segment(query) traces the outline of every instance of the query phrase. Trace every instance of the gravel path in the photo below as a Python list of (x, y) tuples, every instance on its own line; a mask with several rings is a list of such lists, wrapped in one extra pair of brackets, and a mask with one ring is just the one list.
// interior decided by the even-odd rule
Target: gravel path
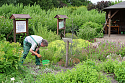
[(125, 35), (118, 34), (114, 34), (110, 35), (110, 38), (106, 33), (103, 38), (96, 38), (96, 41), (99, 42), (104, 41), (115, 42), (123, 44), (124, 43), (125, 45)]

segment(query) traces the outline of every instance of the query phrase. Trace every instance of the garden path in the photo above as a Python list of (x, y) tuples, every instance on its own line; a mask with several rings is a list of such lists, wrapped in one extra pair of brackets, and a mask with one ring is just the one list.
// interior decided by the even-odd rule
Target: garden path
[(111, 34), (110, 37), (106, 34), (105, 33), (103, 38), (96, 38), (96, 41), (99, 42), (104, 41), (115, 42), (123, 44), (124, 43), (125, 45), (125, 34)]
[(125, 34), (111, 34), (110, 37), (106, 34), (105, 33), (103, 38), (95, 38), (96, 40), (97, 41), (91, 44), (94, 46), (98, 46), (98, 42), (102, 42), (106, 41), (110, 42), (114, 42), (122, 44), (125, 44)]

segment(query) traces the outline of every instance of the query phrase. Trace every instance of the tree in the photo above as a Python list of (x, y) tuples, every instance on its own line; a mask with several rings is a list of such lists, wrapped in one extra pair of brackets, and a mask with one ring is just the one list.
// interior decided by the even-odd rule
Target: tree
[(69, 3), (74, 6), (78, 6), (85, 5), (85, 6), (91, 1), (83, 0), (69, 0)]

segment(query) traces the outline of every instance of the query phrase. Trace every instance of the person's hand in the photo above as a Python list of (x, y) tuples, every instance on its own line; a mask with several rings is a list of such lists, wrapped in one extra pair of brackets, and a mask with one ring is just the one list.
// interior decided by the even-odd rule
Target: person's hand
[(39, 58), (42, 56), (39, 54), (35, 55)]

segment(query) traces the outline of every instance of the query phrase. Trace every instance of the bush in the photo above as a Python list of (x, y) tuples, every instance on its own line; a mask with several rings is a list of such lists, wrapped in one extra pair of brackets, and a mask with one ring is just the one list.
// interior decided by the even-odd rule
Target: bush
[(6, 73), (10, 74), (12, 72), (16, 70), (18, 70), (19, 62), (19, 60), (21, 56), (22, 52), (21, 53), (21, 48), (19, 43), (13, 43), (15, 42), (11, 43), (4, 41), (0, 41), (0, 47), (1, 45), (0, 51), (1, 55), (0, 53), (0, 73)]
[(60, 39), (59, 35), (56, 34), (56, 32), (51, 32), (53, 31), (46, 29), (49, 27), (45, 26), (41, 26), (43, 25), (39, 22), (37, 23), (37, 27), (33, 26), (33, 30), (35, 34), (35, 35), (39, 35), (40, 36), (47, 40), (49, 42), (50, 42)]
[(95, 37), (99, 38), (103, 38), (104, 34), (102, 33), (97, 33), (97, 36)]
[(93, 22), (87, 22), (81, 26), (80, 29), (83, 29), (87, 27), (92, 27), (90, 28), (96, 29), (96, 30), (98, 34), (101, 30), (103, 26), (97, 23)]
[(96, 5), (92, 3), (90, 3), (89, 5), (88, 3), (87, 10), (89, 10), (96, 9)]
[[(44, 60), (45, 59), (49, 59), (50, 60), (55, 62), (53, 63), (56, 63), (61, 59), (65, 60), (66, 50), (66, 43), (62, 40), (58, 40), (51, 42), (48, 46), (48, 48), (47, 46), (48, 50), (43, 50), (42, 55)], [(82, 39), (73, 39), (72, 47), (70, 43), (69, 45), (69, 49), (70, 49), (69, 51), (69, 58), (74, 57), (72, 56), (70, 56), (71, 55), (71, 48), (72, 50), (72, 55), (78, 54), (77, 53), (77, 51), (75, 50), (80, 49), (80, 50), (84, 47), (86, 47), (91, 43)], [(78, 56), (74, 56), (75, 57), (80, 58)]]
[(106, 76), (99, 72), (98, 73), (96, 69), (94, 69), (95, 64), (94, 63), (90, 61), (91, 62), (87, 61), (89, 62), (84, 62), (80, 64), (77, 65), (76, 68), (70, 69), (72, 70), (67, 70), (66, 72), (62, 72), (55, 75), (50, 73), (46, 74), (44, 74), (40, 76), (37, 77), (37, 81), (35, 82), (39, 82), (43, 83), (47, 82), (58, 83), (84, 83), (82, 82), (88, 83), (86, 82), (93, 83), (111, 83), (111, 82)]
[(114, 73), (116, 78), (120, 83), (124, 83), (125, 81), (125, 66), (124, 68), (125, 64), (125, 61), (122, 62), (115, 66)]
[(118, 61), (114, 61), (110, 59), (109, 59), (105, 62), (103, 62), (104, 71), (108, 73), (114, 73), (115, 66), (118, 64)]
[[(67, 38), (72, 38), (72, 33), (66, 33), (65, 36)], [(77, 37), (74, 33), (73, 35), (73, 39), (77, 39)]]
[(86, 27), (78, 30), (80, 31), (78, 32), (77, 33), (78, 37), (86, 40), (94, 39), (95, 38), (97, 33), (96, 31), (97, 30), (90, 27)]

